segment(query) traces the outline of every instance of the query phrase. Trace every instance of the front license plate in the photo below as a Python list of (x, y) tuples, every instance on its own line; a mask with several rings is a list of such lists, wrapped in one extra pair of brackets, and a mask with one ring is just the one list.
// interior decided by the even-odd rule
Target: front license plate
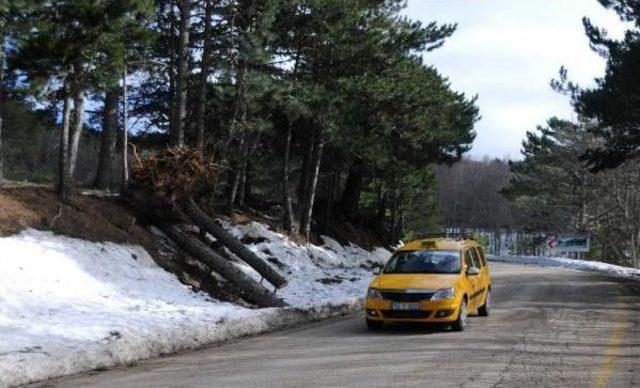
[(421, 310), (421, 304), (419, 303), (409, 303), (395, 302), (391, 302), (391, 310), (411, 311), (412, 310)]

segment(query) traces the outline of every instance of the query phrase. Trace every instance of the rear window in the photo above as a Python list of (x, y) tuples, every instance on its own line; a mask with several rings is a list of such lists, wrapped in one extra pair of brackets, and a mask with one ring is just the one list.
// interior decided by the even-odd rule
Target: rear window
[(475, 248), (471, 248), (469, 251), (471, 252), (471, 255), (473, 259), (474, 263), (477, 268), (481, 269), (484, 265), (481, 261)]
[(486, 267), (486, 259), (482, 247), (477, 247), (476, 249), (479, 255), (481, 261), (484, 267), (485, 265)]
[(459, 251), (451, 250), (416, 250), (412, 251), (400, 251), (395, 253), (389, 261), (383, 272), (389, 274), (413, 273), (436, 274), (453, 274), (461, 272), (461, 260)]
[(474, 264), (470, 251), (471, 250), (466, 250), (465, 253), (465, 263), (467, 267), (468, 268), (473, 267), (475, 266), (475, 262)]

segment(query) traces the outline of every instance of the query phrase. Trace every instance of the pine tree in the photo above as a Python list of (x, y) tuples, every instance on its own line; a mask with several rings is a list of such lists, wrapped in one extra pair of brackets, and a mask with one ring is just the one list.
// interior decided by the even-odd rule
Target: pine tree
[[(0, 104), (4, 103), (5, 98), (4, 87), (5, 63), (5, 43), (9, 26), (9, 13), (10, 11), (8, 1), (0, 1)], [(2, 134), (3, 124), (3, 118), (0, 113), (0, 185), (4, 179), (4, 166)], [(3, 108), (1, 104), (0, 109)]]
[(624, 39), (618, 41), (608, 37), (606, 31), (597, 27), (587, 18), (582, 19), (591, 48), (607, 60), (605, 77), (596, 79), (596, 87), (583, 89), (567, 81), (566, 69), (561, 69), (561, 80), (553, 82), (553, 87), (571, 93), (573, 104), (577, 113), (584, 117), (597, 120), (599, 124), (595, 129), (597, 135), (605, 140), (604, 144), (585, 153), (584, 158), (595, 171), (619, 166), (627, 160), (640, 156), (640, 109), (637, 102), (640, 97), (640, 38), (638, 26), (640, 25), (640, 2), (628, 0), (598, 0), (605, 7), (615, 10), (623, 21), (632, 22), (634, 27), (626, 33)]
[[(82, 130), (84, 123), (84, 107), (87, 92), (99, 85), (105, 74), (112, 76), (111, 68), (123, 64), (122, 60), (128, 38), (124, 33), (127, 25), (136, 24), (138, 16), (150, 11), (152, 3), (148, 0), (125, 1), (121, 2), (80, 0), (78, 1), (57, 1), (41, 3), (19, 13), (18, 22), (25, 27), (24, 33), (17, 36), (15, 52), (11, 58), (13, 68), (24, 71), (29, 77), (32, 87), (47, 87), (58, 84), (63, 85), (60, 91), (63, 99), (63, 118), (61, 138), (61, 164), (58, 185), (59, 194), (64, 200), (69, 198)], [(71, 104), (73, 104), (73, 114), (71, 114)]]
[(593, 134), (599, 132), (589, 127), (594, 124), (585, 121), (574, 123), (553, 118), (535, 132), (529, 132), (523, 144), (523, 160), (511, 163), (513, 177), (503, 192), (515, 205), (520, 215), (520, 222), (526, 229), (538, 232), (575, 232), (592, 234), (593, 252), (599, 260), (637, 267), (639, 263), (640, 247), (640, 195), (637, 189), (637, 183), (640, 178), (640, 164), (638, 160), (630, 160), (614, 169), (593, 173), (579, 158), (585, 151), (601, 145), (603, 140)]
[(317, 1), (293, 1), (281, 9), (277, 22), (280, 38), (278, 42), (282, 55), (288, 56), (295, 65), (289, 75), (295, 75), (295, 84), (299, 89), (295, 96), (307, 107), (308, 115), (304, 120), (308, 142), (305, 150), (306, 156), (299, 187), (300, 232), (308, 238), (318, 182), (324, 150), (328, 142), (339, 135), (344, 104), (349, 102), (343, 99), (342, 91), (361, 76), (378, 73), (418, 51), (436, 49), (455, 30), (455, 26), (439, 26), (434, 23), (424, 26), (419, 23), (411, 22), (398, 15), (405, 2), (398, 1), (360, 1), (346, 2), (331, 0)]
[(502, 193), (516, 202), (522, 212), (522, 218), (527, 228), (533, 230), (554, 232), (566, 230), (578, 231), (585, 230), (582, 207), (588, 199), (583, 194), (593, 176), (578, 158), (587, 149), (597, 144), (596, 138), (587, 131), (585, 126), (558, 119), (552, 117), (545, 127), (538, 127), (538, 132), (528, 132), (522, 149), (523, 160), (511, 163), (511, 168), (514, 176), (509, 185)]

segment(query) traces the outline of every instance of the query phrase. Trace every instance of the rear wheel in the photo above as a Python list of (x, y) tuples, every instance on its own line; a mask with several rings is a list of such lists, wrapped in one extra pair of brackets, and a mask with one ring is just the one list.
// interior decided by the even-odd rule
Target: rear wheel
[(485, 317), (489, 315), (491, 298), (491, 294), (490, 290), (488, 290), (486, 296), (484, 305), (479, 308), (478, 311), (479, 316), (483, 316)]
[(467, 307), (467, 303), (465, 299), (463, 299), (460, 306), (457, 320), (452, 324), (452, 329), (455, 331), (463, 331), (466, 327), (468, 311)]
[(378, 330), (382, 329), (383, 325), (383, 323), (382, 321), (378, 321), (367, 319), (366, 318), (366, 323), (368, 328), (371, 330)]

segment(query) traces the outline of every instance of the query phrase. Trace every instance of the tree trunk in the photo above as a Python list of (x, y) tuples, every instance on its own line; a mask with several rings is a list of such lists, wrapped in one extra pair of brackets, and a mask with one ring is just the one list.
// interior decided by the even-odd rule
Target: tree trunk
[(246, 202), (252, 203), (251, 202), (253, 199), (253, 192), (255, 172), (255, 166), (250, 157), (247, 163), (245, 175), (244, 189), (242, 192), (242, 196), (239, 202), (240, 206), (244, 206)]
[(180, 146), (184, 144), (184, 129), (186, 116), (187, 82), (188, 60), (189, 62), (188, 51), (190, 20), (191, 0), (180, 0), (180, 20), (178, 45), (178, 55), (175, 104), (174, 109), (174, 121), (171, 130), (172, 140), (172, 144)]
[(256, 152), (260, 139), (260, 133), (257, 133), (253, 138), (251, 145), (247, 149), (243, 155), (238, 195), (237, 203), (241, 208), (244, 207), (247, 189), (247, 184), (248, 176), (250, 173), (250, 160)]
[[(303, 140), (304, 144), (303, 149), (303, 157), (300, 177), (296, 191), (298, 210), (301, 213), (306, 196), (306, 191), (308, 186), (309, 168), (311, 158), (313, 151), (313, 143), (309, 137), (310, 136), (305, 136)], [(301, 214), (298, 215), (301, 217)]]
[[(172, 267), (164, 269), (172, 273), (177, 274), (182, 283), (195, 287), (199, 291), (205, 292), (216, 299), (233, 303), (237, 303), (237, 297), (233, 297), (233, 292), (240, 294), (238, 290), (229, 283), (225, 284), (221, 284), (212, 274), (212, 270), (199, 261), (186, 259), (176, 262)], [(195, 280), (198, 284), (193, 284)]]
[(105, 94), (104, 106), (102, 122), (101, 144), (95, 186), (99, 189), (103, 190), (109, 188), (112, 182), (112, 166), (117, 139), (119, 90), (116, 88), (109, 88)]
[(329, 235), (331, 234), (330, 227), (330, 221), (333, 215), (335, 199), (340, 193), (336, 194), (336, 190), (340, 183), (340, 171), (334, 171), (330, 173), (329, 181), (330, 183), (326, 191), (326, 203), (324, 215), (323, 220), (323, 233)]
[(392, 186), (390, 192), (390, 225), (389, 229), (394, 238), (396, 237), (394, 234), (394, 230), (396, 223), (397, 217), (396, 219), (397, 209), (397, 197), (396, 195), (397, 179), (394, 173), (392, 180)]
[[(3, 20), (0, 29), (0, 110), (4, 105), (5, 96), (4, 89), (4, 76), (5, 54), (5, 29), (4, 31), (5, 24)], [(0, 111), (0, 185), (4, 179), (4, 163), (2, 142), (2, 138), (3, 120), (2, 111)]]
[(289, 176), (290, 172), (289, 168), (292, 136), (292, 129), (291, 124), (287, 122), (287, 132), (285, 142), (283, 165), (282, 176), (283, 177), (282, 186), (284, 217), (283, 221), (285, 230), (290, 234), (294, 229), (294, 217), (291, 196), (289, 192)]
[(233, 168), (230, 185), (229, 192), (228, 202), (228, 206), (230, 213), (234, 209), (236, 204), (238, 191), (240, 184), (243, 166), (243, 163), (246, 146), (245, 145), (245, 133), (243, 132), (240, 140), (239, 149), (240, 157), (236, 157), (236, 161), (232, 166)]
[(227, 207), (229, 212), (231, 212), (235, 209), (235, 205), (237, 194), (237, 192), (240, 180), (240, 172), (237, 166), (237, 164), (233, 164), (231, 173), (230, 173), (227, 186), (228, 186), (228, 190)]
[(263, 276), (265, 279), (278, 288), (286, 287), (287, 281), (268, 264), (257, 256), (247, 248), (243, 244), (217, 224), (214, 220), (205, 214), (192, 199), (181, 202), (180, 208), (198, 227), (203, 229), (212, 235), (223, 245)]
[(317, 128), (313, 146), (313, 152), (310, 165), (310, 174), (308, 178), (309, 183), (306, 192), (306, 198), (305, 198), (301, 221), (300, 231), (308, 242), (310, 238), (310, 231), (313, 213), (313, 209), (322, 158), (322, 153), (324, 145), (324, 135), (321, 128)]
[(84, 116), (85, 95), (84, 92), (79, 85), (75, 85), (73, 98), (74, 102), (74, 108), (73, 131), (70, 147), (69, 164), (70, 178), (73, 183), (74, 177), (79, 149), (79, 145), (81, 138), (83, 126)]
[(211, 50), (212, 46), (211, 42), (212, 38), (211, 18), (213, 5), (211, 0), (205, 0), (205, 12), (203, 21), (204, 25), (203, 44), (203, 49), (201, 63), (201, 68), (199, 90), (198, 96), (197, 119), (197, 139), (196, 144), (199, 149), (203, 149), (205, 142), (205, 124), (208, 78), (211, 65)]
[(235, 169), (228, 201), (229, 211), (233, 211), (236, 204), (239, 189), (245, 167), (248, 150), (246, 135), (247, 103), (245, 85), (245, 78), (248, 64), (244, 63), (239, 69), (235, 86), (236, 91), (230, 136), (234, 136), (238, 126), (238, 120), (240, 123), (240, 128), (239, 155), (235, 157)]
[[(2, 135), (3, 117), (1, 111), (0, 114), (0, 186), (4, 180), (4, 165), (2, 141)], [(1, 110), (1, 105), (0, 108)]]
[(249, 302), (261, 307), (282, 307), (285, 305), (283, 301), (270, 292), (249, 276), (209, 248), (194, 236), (191, 236), (181, 230), (178, 226), (170, 224), (160, 224), (159, 228), (182, 249), (191, 256), (201, 261), (213, 270), (231, 283), (243, 292), (243, 298)]
[(341, 211), (347, 218), (352, 219), (358, 214), (359, 200), (364, 178), (364, 167), (361, 161), (357, 161), (350, 167), (348, 176), (341, 199), (340, 206)]
[(384, 191), (384, 187), (382, 182), (380, 182), (377, 186), (377, 218), (379, 222), (383, 222), (386, 211), (385, 198), (386, 195)]
[(127, 188), (129, 184), (128, 142), (128, 100), (127, 71), (127, 67), (125, 63), (122, 79), (123, 107), (123, 133), (122, 144), (123, 152), (122, 159), (123, 163), (122, 170), (122, 177), (123, 181), (122, 184), (123, 188)]
[(169, 205), (161, 199), (151, 194), (145, 189), (138, 186), (134, 182), (127, 188), (123, 188), (121, 193), (127, 204), (135, 213), (136, 217), (144, 223), (149, 224), (162, 223), (183, 224), (192, 223), (185, 214), (173, 205)]
[(405, 227), (405, 211), (403, 203), (403, 197), (401, 193), (400, 200), (399, 218), (398, 222), (396, 234), (400, 239), (404, 233)]
[(243, 158), (242, 165), (240, 170), (238, 190), (237, 199), (237, 204), (240, 208), (244, 208), (245, 196), (246, 185), (248, 170), (248, 155)]
[(633, 258), (635, 268), (639, 268), (640, 270), (640, 260), (638, 257), (638, 246), (640, 243), (640, 233), (636, 231), (637, 232), (633, 235), (635, 236), (632, 242), (635, 247), (633, 250), (634, 254), (633, 252), (634, 260)]
[(69, 199), (71, 192), (70, 170), (69, 157), (69, 140), (71, 108), (71, 99), (68, 94), (68, 89), (65, 84), (63, 112), (63, 121), (61, 131), (60, 140), (58, 180), (57, 190), (58, 194), (62, 201), (67, 202)]

